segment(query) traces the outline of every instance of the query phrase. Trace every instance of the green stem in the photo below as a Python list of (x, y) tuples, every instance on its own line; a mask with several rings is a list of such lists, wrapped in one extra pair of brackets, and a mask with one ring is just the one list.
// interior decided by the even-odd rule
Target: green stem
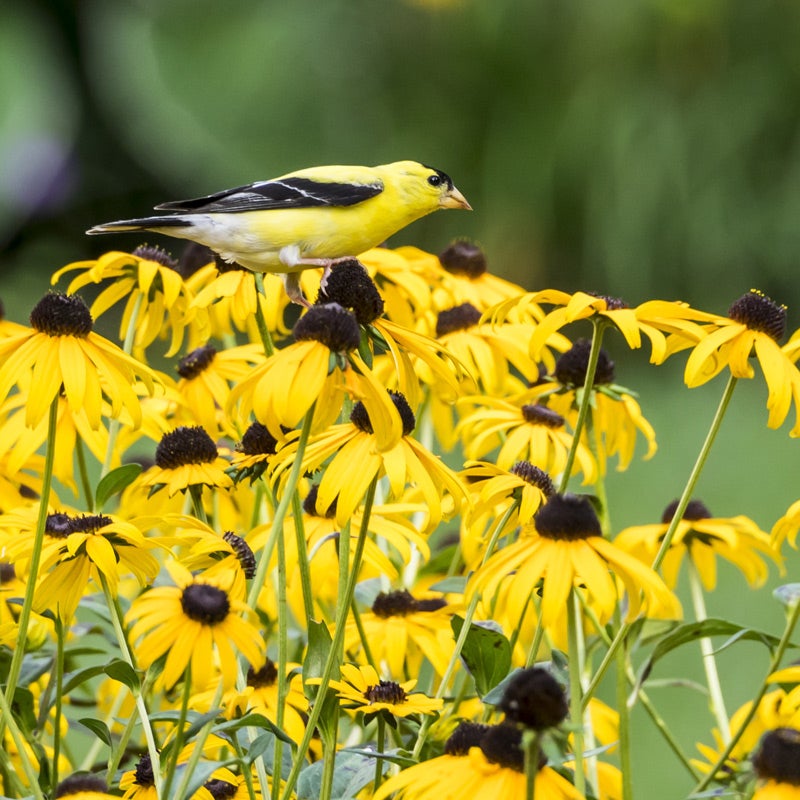
[(796, 601), (791, 608), (787, 620), (784, 632), (772, 656), (765, 678), (762, 682), (760, 689), (752, 699), (748, 712), (740, 722), (738, 728), (733, 732), (729, 741), (713, 766), (693, 790), (692, 794), (698, 794), (704, 791), (722, 768), (739, 740), (758, 711), (760, 703), (768, 688), (768, 678), (778, 667), (788, 646), (797, 623), (800, 618), (800, 602)]
[(88, 511), (94, 512), (94, 494), (88, 472), (85, 450), (81, 437), (77, 435), (75, 443), (75, 452), (79, 476), (86, 507)]
[[(136, 715), (131, 715), (128, 719), (116, 747), (110, 751), (107, 767), (106, 774), (110, 776), (115, 774), (123, 757), (137, 721)], [(84, 760), (85, 770), (89, 771), (94, 764), (94, 757), (88, 761), (88, 755)], [(124, 699), (124, 692), (119, 692), (120, 704)], [(97, 739), (97, 743), (102, 747), (102, 743)]]
[[(178, 718), (175, 730), (175, 736), (171, 744), (171, 750), (168, 764), (164, 778), (163, 794), (164, 798), (172, 798), (171, 789), (179, 759), (180, 754), (184, 744), (184, 736), (191, 693), (191, 667), (189, 663), (184, 674), (184, 681)], [(182, 795), (177, 793), (176, 798)]]
[(354, 552), (353, 563), (343, 597), (339, 599), (332, 643), (322, 671), (316, 701), (313, 706), (306, 724), (306, 730), (293, 765), (285, 784), (282, 800), (289, 800), (302, 767), (324, 704), (323, 700), (334, 671), (339, 662), (339, 654), (344, 641), (346, 618), (354, 592), (368, 531), (370, 514), (374, 501), (378, 478), (377, 474), (371, 482), (365, 497), (362, 520)]
[(584, 795), (586, 783), (585, 776), (585, 768), (583, 755), (584, 749), (584, 706), (582, 700), (583, 690), (581, 680), (581, 659), (578, 634), (578, 626), (580, 622), (579, 609), (575, 608), (579, 601), (573, 588), (567, 602), (568, 665), (569, 671), (570, 703), (570, 717), (573, 728), (575, 763), (574, 785), (579, 794)]
[(202, 522), (208, 523), (208, 520), (205, 511), (202, 498), (203, 484), (196, 484), (188, 486), (191, 499), (193, 512), (196, 518)]
[(594, 424), (594, 414), (590, 405), (586, 418), (587, 438), (590, 450), (596, 461), (598, 473), (593, 489), (600, 511), (599, 516), (602, 533), (605, 538), (610, 538), (611, 525), (605, 481), (605, 460), (601, 461), (600, 447), (598, 439), (598, 432)]
[(357, 629), (364, 654), (365, 659), (369, 665), (379, 672), (377, 663), (372, 653), (366, 634), (355, 597), (351, 603), (351, 612)]
[(292, 513), (296, 538), (297, 556), (297, 561), (300, 574), (301, 586), (305, 616), (306, 630), (308, 630), (314, 613), (313, 597), (309, 559), (305, 536), (303, 510), (302, 503), (298, 492), (294, 491), (292, 495)]
[[(702, 657), (712, 709), (723, 743), (727, 744), (730, 738), (730, 728), (729, 719), (719, 677), (713, 644), (709, 637), (701, 637), (700, 644)], [(691, 556), (691, 549), (687, 561), (691, 597), (696, 621), (701, 622), (708, 618), (702, 586), (697, 568)]]
[(558, 491), (561, 495), (566, 491), (574, 464), (584, 426), (590, 406), (594, 382), (603, 336), (607, 323), (603, 317), (595, 317), (591, 319), (593, 326), (593, 335), (585, 379), (578, 414), (573, 433), (573, 439), (561, 479)]
[[(29, 565), (24, 598), (18, 621), (18, 635), (7, 678), (5, 694), (6, 704), (12, 705), (24, 657), (29, 623), (31, 617), (34, 593), (37, 581), (45, 532), (52, 483), (58, 411), (58, 397), (51, 402), (48, 420), (45, 461), (42, 478), (42, 487), (33, 545)], [(0, 741), (2, 741), (3, 722), (0, 718)]]
[[(622, 780), (622, 800), (633, 800), (632, 785), (632, 765), (630, 747), (630, 712), (627, 701), (627, 693), (628, 687), (627, 672), (629, 664), (626, 642), (617, 650), (616, 663), (616, 697), (619, 725), (619, 749), (620, 769)], [(615, 625), (620, 626), (620, 618), (619, 603), (615, 609)]]
[[(738, 378), (731, 375), (729, 378), (708, 432), (691, 472), (672, 519), (656, 556), (651, 566), (654, 571), (658, 571), (667, 553), (672, 540), (685, 511), (719, 430)], [(610, 664), (614, 659), (617, 649), (629, 634), (633, 622), (625, 622), (618, 631), (585, 692), (584, 699), (585, 703), (595, 693)]]
[[(144, 294), (138, 291), (132, 310), (123, 344), (123, 350), (126, 354), (131, 355), (132, 351), (140, 312), (144, 298)], [(101, 472), (101, 477), (105, 476), (110, 470), (114, 454), (116, 440), (121, 426), (118, 419), (111, 419), (109, 423), (108, 438), (105, 456)]]
[(253, 272), (256, 289), (256, 304), (255, 319), (266, 357), (272, 356), (275, 351), (274, 345), (266, 322), (260, 300), (259, 295), (266, 296), (262, 273)]
[[(383, 754), (385, 746), (385, 728), (386, 724), (382, 714), (378, 714), (377, 719), (376, 746), (376, 750), (377, 754)], [(375, 772), (373, 784), (373, 794), (377, 791), (381, 783), (383, 772), (383, 762), (381, 758), (375, 758)]]
[(56, 636), (56, 660), (55, 665), (56, 691), (54, 701), (54, 725), (52, 767), (52, 785), (54, 792), (58, 782), (58, 768), (61, 749), (61, 729), (63, 694), (63, 683), (65, 651), (64, 653), (65, 635), (63, 622), (58, 615), (55, 620)]
[[(525, 666), (529, 668), (533, 667), (544, 633), (541, 614), (537, 608), (537, 623), (533, 639), (528, 654)], [(532, 603), (532, 597), (529, 597), (528, 604)]]
[(36, 800), (46, 800), (39, 784), (39, 777), (37, 769), (33, 765), (27, 751), (27, 743), (22, 733), (14, 720), (9, 704), (4, 694), (0, 691), (0, 716), (7, 727), (17, 749), (20, 763), (27, 778), (30, 789)]
[[(110, 729), (115, 717), (117, 716), (124, 702), (125, 697), (128, 690), (124, 685), (120, 684), (113, 701), (103, 720), (104, 724)], [(95, 738), (88, 750), (87, 750), (77, 771), (90, 771), (105, 744), (100, 738)], [(135, 723), (136, 718), (133, 716), (129, 719)], [(113, 775), (113, 771), (109, 769), (108, 772)], [(131, 723), (129, 720), (129, 727)]]
[(536, 779), (539, 769), (539, 732), (531, 729), (525, 732), (523, 736), (524, 750), (524, 766), (526, 778), (526, 800), (535, 800)]
[[(276, 726), (282, 730), (284, 723), (284, 710), (288, 688), (287, 669), (288, 659), (288, 614), (286, 572), (286, 551), (284, 537), (280, 534), (277, 540), (278, 588), (277, 594), (278, 620), (278, 677), (276, 719)], [(279, 737), (274, 738), (273, 763), (281, 766), (283, 759), (283, 740)], [(271, 796), (274, 800), (278, 800), (280, 792), (280, 781), (273, 779)]]

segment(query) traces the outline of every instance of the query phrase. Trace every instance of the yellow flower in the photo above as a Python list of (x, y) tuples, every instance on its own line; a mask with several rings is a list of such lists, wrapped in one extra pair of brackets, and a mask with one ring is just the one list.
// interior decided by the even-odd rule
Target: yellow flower
[(177, 269), (178, 264), (167, 252), (157, 247), (142, 245), (130, 253), (111, 251), (96, 260), (77, 262), (67, 265), (52, 276), (53, 285), (67, 272), (80, 270), (81, 274), (72, 280), (67, 289), (68, 295), (87, 285), (111, 278), (113, 283), (101, 291), (91, 306), (90, 312), (96, 319), (121, 300), (126, 300), (120, 324), (119, 339), (125, 339), (133, 314), (137, 314), (133, 345), (135, 353), (140, 354), (162, 333), (165, 321), (172, 330), (172, 341), (167, 355), (173, 355), (181, 346), (185, 327), (190, 317), (189, 306), (191, 295)]
[[(430, 698), (422, 693), (412, 693), (416, 680), (407, 681), (401, 684), (381, 679), (373, 667), (367, 665), (358, 667), (351, 664), (344, 664), (341, 668), (342, 681), (331, 681), (329, 687), (337, 691), (338, 698), (344, 701), (343, 707), (352, 711), (360, 711), (370, 714), (383, 711), (397, 717), (406, 717), (413, 714), (436, 714), (443, 706), (443, 699)], [(316, 679), (308, 682), (320, 682)]]
[(627, 593), (628, 607), (627, 620), (633, 620), (642, 613), (652, 616), (679, 616), (677, 600), (657, 574), (637, 559), (603, 538), (599, 521), (587, 497), (557, 494), (550, 497), (534, 517), (534, 525), (523, 527), (519, 539), (493, 555), (484, 566), (477, 569), (468, 585), (468, 593), (479, 592), (484, 598), (493, 596), (501, 581), (512, 574), (513, 590), (528, 597), (542, 581), (540, 612), (543, 625), (549, 627), (560, 620), (572, 587), (584, 589), (602, 624), (609, 620), (620, 598), (616, 578), (621, 582)]
[(237, 578), (233, 572), (193, 576), (186, 568), (175, 562), (167, 562), (167, 569), (177, 586), (152, 588), (134, 601), (126, 616), (126, 622), (131, 625), (130, 640), (136, 642), (135, 651), (141, 665), (146, 668), (166, 654), (163, 677), (166, 687), (172, 687), (191, 666), (191, 679), (202, 687), (209, 681), (215, 653), (226, 685), (231, 687), (236, 679), (238, 651), (253, 667), (262, 664), (265, 657), (265, 643), (258, 628), (252, 622), (253, 613), (245, 603), (242, 594), (231, 592)]
[[(688, 504), (663, 562), (662, 569), (665, 581), (670, 588), (675, 588), (682, 560), (687, 557), (693, 562), (707, 592), (716, 587), (716, 556), (723, 558), (738, 568), (753, 588), (762, 586), (768, 576), (768, 570), (762, 556), (766, 556), (782, 568), (782, 560), (779, 553), (771, 544), (769, 535), (748, 518), (742, 515), (731, 518), (715, 518), (700, 500), (692, 500)], [(679, 502), (675, 501), (664, 510), (661, 523), (630, 527), (620, 532), (614, 541), (615, 545), (635, 556), (645, 563), (653, 563)]]
[(798, 532), (800, 529), (800, 499), (790, 506), (786, 513), (776, 522), (771, 531), (771, 542), (773, 547), (778, 551), (785, 540), (789, 539), (791, 546), (796, 549), (797, 545), (796, 541)]
[[(402, 438), (390, 449), (382, 449), (378, 431), (364, 405), (356, 403), (348, 423), (336, 425), (310, 439), (306, 448), (302, 464), (306, 472), (318, 470), (331, 456), (319, 485), (316, 511), (323, 513), (336, 502), (336, 523), (341, 526), (350, 520), (375, 476), (385, 475), (388, 479), (391, 498), (399, 498), (408, 484), (415, 484), (426, 505), (427, 520), (424, 529), (430, 531), (438, 525), (444, 514), (443, 502), (449, 495), (459, 507), (466, 496), (464, 488), (456, 475), (443, 462), (410, 437), (417, 421), (404, 397), (398, 393), (388, 393), (402, 421)], [(294, 461), (296, 450), (296, 439), (280, 450), (276, 458), (275, 477), (282, 477)], [(359, 465), (358, 471), (352, 468), (355, 464)]]
[(153, 394), (155, 377), (151, 371), (110, 342), (92, 332), (92, 318), (84, 302), (76, 295), (47, 294), (34, 308), (31, 314), (31, 328), (21, 334), (0, 340), (0, 400), (5, 399), (16, 383), (26, 398), (25, 425), (35, 427), (45, 416), (52, 402), (63, 389), (70, 411), (74, 413), (84, 410), (91, 428), (95, 430), (100, 426), (102, 401), (107, 398), (111, 405), (110, 417), (118, 418), (123, 408), (129, 413), (135, 427), (141, 423), (141, 411), (138, 398), (133, 386), (138, 377)]

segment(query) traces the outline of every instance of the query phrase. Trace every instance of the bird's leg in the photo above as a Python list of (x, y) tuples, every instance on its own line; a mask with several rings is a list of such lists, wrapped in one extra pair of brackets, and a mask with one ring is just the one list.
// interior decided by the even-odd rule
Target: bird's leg
[(311, 308), (311, 304), (303, 295), (300, 285), (300, 273), (297, 272), (293, 273), (283, 273), (283, 279), (284, 287), (287, 295), (291, 301), (306, 308)]

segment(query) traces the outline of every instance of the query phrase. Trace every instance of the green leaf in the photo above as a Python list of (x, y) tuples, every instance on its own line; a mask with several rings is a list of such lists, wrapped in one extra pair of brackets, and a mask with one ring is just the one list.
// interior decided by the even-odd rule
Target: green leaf
[(100, 720), (86, 717), (78, 719), (78, 723), (89, 729), (100, 740), (109, 747), (113, 746), (113, 739), (110, 731), (106, 724)]
[(125, 685), (134, 693), (139, 693), (141, 684), (139, 676), (133, 668), (126, 662), (116, 658), (115, 660), (104, 666), (103, 670), (108, 677)]
[(221, 723), (212, 729), (212, 734), (221, 735), (243, 728), (250, 727), (265, 729), (269, 731), (286, 743), (293, 746), (296, 744), (293, 739), (270, 720), (262, 715), (254, 713), (249, 713), (241, 717)]
[(773, 592), (773, 597), (788, 608), (793, 608), (800, 600), (800, 583), (790, 583), (777, 587)]
[(142, 471), (142, 467), (140, 464), (132, 463), (123, 465), (107, 473), (98, 483), (95, 494), (95, 506), (98, 511), (102, 509), (104, 505), (110, 497), (123, 491), (127, 486), (131, 484)]
[(315, 699), (318, 689), (316, 685), (306, 685), (309, 678), (321, 678), (323, 673), (325, 664), (332, 645), (332, 639), (327, 625), (323, 622), (312, 620), (309, 625), (308, 638), (309, 638), (307, 652), (303, 664), (303, 680), (306, 696), (311, 700)]
[(467, 576), (453, 576), (443, 579), (429, 586), (429, 591), (433, 591), (445, 593), (450, 593), (463, 594), (466, 588), (467, 580)]
[[(509, 640), (498, 630), (494, 630), (484, 625), (471, 623), (461, 654), (469, 672), (473, 676), (478, 694), (482, 697), (506, 677), (511, 666), (511, 646)], [(464, 622), (463, 617), (455, 616), (450, 620), (456, 639), (460, 635)]]
[[(202, 761), (195, 766), (190, 780), (187, 786), (185, 797), (190, 797), (196, 793), (211, 777), (214, 771), (222, 767), (232, 766), (237, 763), (235, 759), (231, 759), (226, 761), (216, 761), (208, 762)], [(180, 766), (176, 769), (174, 785), (178, 786), (182, 778), (182, 773), (186, 766)]]
[[(363, 750), (356, 752), (341, 749), (336, 755), (330, 800), (353, 800), (359, 792), (373, 781), (375, 776), (375, 759), (378, 754), (365, 755)], [(320, 797), (324, 760), (307, 766), (300, 774), (297, 784), (297, 800), (316, 800)]]

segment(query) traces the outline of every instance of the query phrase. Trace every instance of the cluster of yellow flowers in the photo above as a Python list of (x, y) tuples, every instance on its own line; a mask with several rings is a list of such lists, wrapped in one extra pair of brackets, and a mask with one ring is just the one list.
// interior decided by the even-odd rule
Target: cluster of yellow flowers
[[(430, 800), (451, 790), (480, 797), (631, 798), (628, 704), (611, 709), (593, 694), (614, 659), (624, 689), (665, 727), (627, 656), (646, 619), (660, 619), (667, 636), (702, 641), (718, 744), (701, 750), (708, 763), (677, 755), (698, 792), (715, 781), (763, 797), (800, 797), (796, 776), (775, 767), (766, 745), (749, 765), (763, 732), (800, 726), (800, 691), (760, 694), (730, 721), (725, 714), (708, 637), (718, 633), (706, 619), (701, 595), (716, 585), (716, 558), (734, 563), (754, 588), (766, 581), (769, 561), (782, 568), (781, 546), (800, 530), (800, 511), (793, 505), (769, 534), (745, 517), (715, 518), (692, 494), (697, 475), (660, 521), (612, 534), (602, 486), (610, 460), (626, 470), (640, 442), (648, 458), (657, 450), (655, 433), (601, 345), (606, 331), (617, 331), (631, 349), (649, 342), (653, 364), (686, 352), (686, 385), (698, 386), (727, 369), (729, 378), (716, 426), (738, 378), (754, 378), (754, 357), (767, 383), (768, 426), (779, 427), (800, 403), (800, 331), (786, 342), (786, 310), (755, 290), (745, 294), (723, 318), (680, 302), (648, 301), (634, 308), (615, 298), (551, 290), (528, 292), (487, 272), (484, 254), (469, 242), (456, 242), (438, 257), (412, 247), (376, 248), (335, 267), (322, 287), (318, 270), (302, 272), (303, 293), (318, 300), (308, 310), (289, 305), (277, 277), (219, 265), (192, 250), (180, 263), (153, 246), (68, 265), (54, 274), (53, 284), (76, 272), (65, 291), (47, 293), (31, 312), (29, 326), (0, 320), (0, 782), (4, 797), (185, 798), (330, 797), (335, 774), (351, 774), (350, 796)], [(545, 708), (555, 695), (531, 670), (537, 663), (569, 688), (569, 707), (546, 723), (528, 723), (519, 708)], [(694, 621), (686, 623), (673, 589), (684, 562), (693, 585)], [(777, 668), (797, 617), (792, 593), (786, 635), (771, 644)], [(119, 346), (93, 330), (117, 314)], [(587, 320), (592, 338), (571, 340), (564, 332)], [(782, 671), (772, 681), (800, 685), (800, 673)], [(567, 491), (579, 478), (592, 496)], [(800, 745), (785, 732), (779, 746)], [(76, 291), (95, 294), (89, 307)]]

